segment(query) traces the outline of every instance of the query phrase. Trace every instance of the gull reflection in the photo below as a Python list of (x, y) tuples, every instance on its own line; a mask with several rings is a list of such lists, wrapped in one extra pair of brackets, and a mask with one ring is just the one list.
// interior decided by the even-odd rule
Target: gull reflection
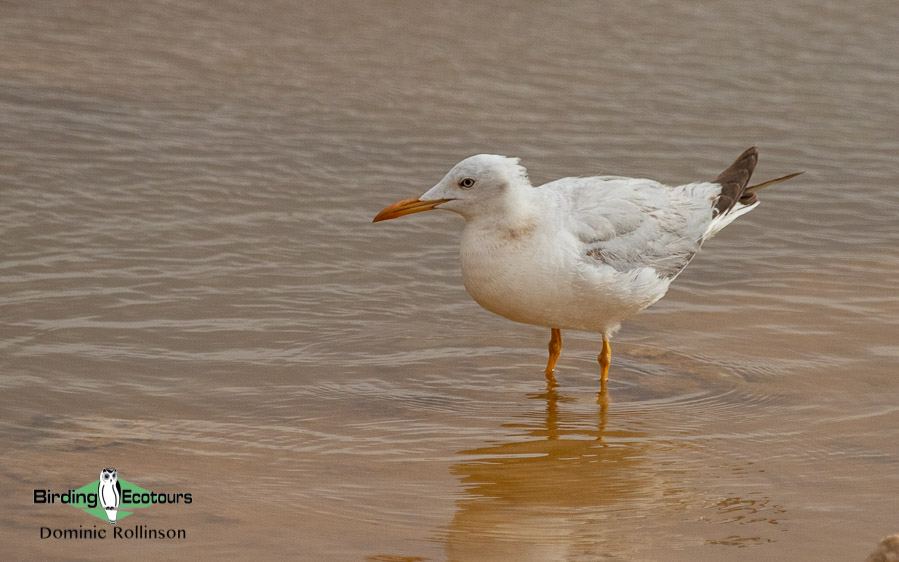
[[(453, 467), (453, 473), (461, 479), (466, 495), (459, 503), (447, 537), (447, 552), (450, 559), (532, 559), (536, 560), (565, 559), (587, 554), (614, 554), (628, 551), (627, 543), (621, 532), (629, 526), (621, 521), (630, 518), (632, 526), (639, 527), (636, 507), (661, 494), (662, 487), (644, 461), (651, 442), (643, 431), (608, 427), (608, 395), (600, 393), (598, 404), (562, 395), (549, 380), (546, 392), (528, 397), (545, 403), (545, 408), (521, 416), (521, 420), (505, 426), (516, 431), (507, 442), (458, 452), (464, 458)], [(614, 518), (615, 526), (607, 525)]]

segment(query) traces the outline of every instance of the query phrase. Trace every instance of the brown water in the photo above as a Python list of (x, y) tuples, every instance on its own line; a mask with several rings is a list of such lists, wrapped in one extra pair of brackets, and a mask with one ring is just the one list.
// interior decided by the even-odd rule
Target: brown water
[[(121, 2), (96, 1), (0, 3), (0, 352), (1, 548), (6, 558), (237, 557), (331, 560), (862, 560), (883, 535), (899, 531), (899, 190), (899, 9), (893, 1), (744, 3), (576, 2), (554, 7), (543, 3)], [(374, 225), (368, 221), (387, 203), (424, 192), (459, 159), (481, 151), (521, 156), (535, 182), (594, 172), (635, 175), (673, 183), (713, 177), (752, 143), (761, 147), (760, 180), (804, 169), (808, 173), (763, 195), (763, 205), (711, 241), (661, 302), (626, 324), (615, 340), (608, 402), (597, 404), (599, 336), (567, 332), (555, 390), (547, 393), (542, 375), (548, 330), (516, 324), (482, 311), (462, 289), (457, 256), (461, 219), (443, 212)], [(39, 527), (70, 528), (102, 523), (70, 507), (31, 504), (35, 487), (61, 492), (94, 480), (105, 465), (148, 490), (192, 492), (192, 505), (152, 506), (120, 524), (187, 529), (187, 541), (40, 540)]]

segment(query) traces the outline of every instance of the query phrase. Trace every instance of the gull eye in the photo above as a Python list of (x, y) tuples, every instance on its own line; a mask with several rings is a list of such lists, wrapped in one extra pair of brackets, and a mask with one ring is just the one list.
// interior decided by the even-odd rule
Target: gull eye
[(475, 179), (466, 177), (459, 181), (459, 186), (464, 189), (470, 189), (474, 186), (475, 182)]

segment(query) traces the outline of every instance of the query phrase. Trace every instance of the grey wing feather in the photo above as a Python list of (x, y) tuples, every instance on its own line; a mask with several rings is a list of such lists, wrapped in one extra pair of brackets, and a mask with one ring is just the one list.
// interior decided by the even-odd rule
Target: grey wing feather
[(583, 244), (587, 256), (620, 272), (626, 272), (641, 268), (653, 268), (661, 278), (673, 278), (684, 268), (699, 250), (704, 233), (713, 217), (712, 207), (722, 187), (706, 182), (675, 187), (668, 187), (651, 180), (624, 178), (587, 178), (566, 197), (572, 202), (571, 215), (574, 229)]

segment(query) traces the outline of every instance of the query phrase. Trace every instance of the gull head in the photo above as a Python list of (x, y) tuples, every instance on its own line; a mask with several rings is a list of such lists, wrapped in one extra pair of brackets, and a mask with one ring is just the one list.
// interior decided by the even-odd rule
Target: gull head
[(481, 215), (502, 213), (510, 206), (522, 189), (532, 187), (524, 167), (519, 164), (519, 159), (496, 155), (480, 154), (465, 159), (457, 164), (433, 187), (420, 196), (400, 201), (382, 210), (372, 221), (377, 222), (396, 218), (406, 215), (434, 209), (450, 210), (457, 213), (469, 220)]

